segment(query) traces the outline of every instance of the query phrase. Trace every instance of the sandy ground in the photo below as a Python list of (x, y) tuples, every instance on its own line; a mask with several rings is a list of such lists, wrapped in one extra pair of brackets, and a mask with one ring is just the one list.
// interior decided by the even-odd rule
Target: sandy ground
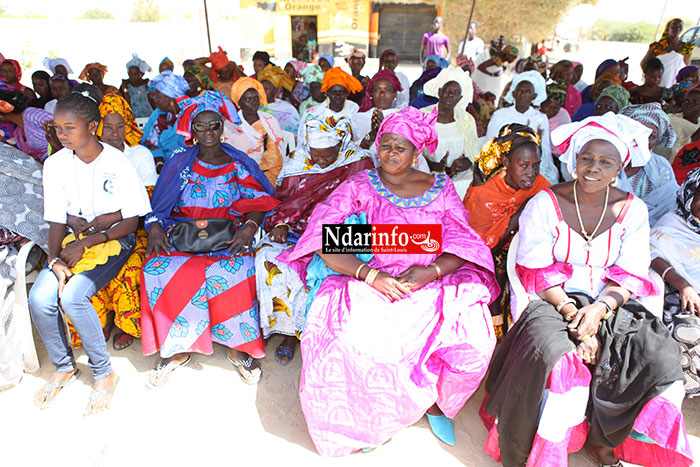
[[(47, 411), (40, 411), (32, 405), (33, 393), (49, 379), (53, 370), (41, 343), (37, 342), (42, 367), (37, 374), (27, 374), (17, 387), (0, 394), (0, 466), (101, 467), (138, 466), (240, 465), (249, 460), (257, 465), (314, 466), (354, 465), (498, 466), (482, 451), (487, 433), (477, 414), (484, 393), (482, 388), (475, 394), (455, 419), (457, 443), (453, 448), (443, 445), (433, 436), (425, 419), (399, 432), (392, 441), (368, 454), (355, 454), (335, 459), (322, 458), (317, 455), (307, 431), (298, 396), (301, 361), (298, 351), (292, 364), (286, 367), (277, 365), (273, 357), (274, 349), (281, 339), (275, 336), (268, 344), (268, 357), (262, 360), (263, 378), (258, 386), (246, 386), (225, 358), (226, 350), (218, 345), (212, 356), (196, 355), (189, 366), (176, 371), (167, 385), (157, 390), (148, 390), (144, 385), (147, 373), (156, 362), (156, 357), (141, 355), (140, 340), (123, 352), (111, 351), (114, 368), (121, 378), (110, 411), (94, 416), (82, 417), (92, 381), (84, 352), (78, 351), (78, 364), (82, 372), (80, 380), (65, 389)], [(684, 408), (687, 431), (695, 452), (700, 453), (700, 400), (686, 401)], [(570, 455), (570, 467), (595, 466), (584, 453)]]

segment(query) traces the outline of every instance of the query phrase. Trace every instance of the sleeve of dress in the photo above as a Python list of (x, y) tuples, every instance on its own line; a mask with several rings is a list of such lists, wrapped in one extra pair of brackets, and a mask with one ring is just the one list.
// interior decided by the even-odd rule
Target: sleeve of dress
[(68, 202), (62, 185), (60, 181), (60, 172), (56, 166), (57, 159), (49, 159), (46, 162), (43, 169), (44, 219), (48, 222), (52, 222), (61, 224), (65, 224), (67, 220)]
[(606, 270), (604, 279), (614, 282), (628, 290), (637, 297), (643, 297), (662, 293), (650, 277), (649, 270), (651, 260), (650, 245), (650, 231), (647, 208), (643, 201), (636, 197), (631, 200), (629, 208), (621, 222), (624, 228), (622, 240), (619, 254), (613, 265)]
[(314, 253), (322, 248), (322, 234), (323, 224), (342, 224), (348, 216), (364, 212), (363, 206), (362, 193), (372, 189), (368, 182), (364, 171), (351, 177), (340, 185), (324, 200), (317, 204), (312, 213), (307, 227), (295, 246), (286, 250), (276, 258), (287, 264), (298, 273), (304, 283), (306, 279), (306, 268)]
[(543, 190), (531, 199), (526, 205), (519, 219), (519, 242), (516, 263), (516, 271), (525, 290), (529, 293), (537, 293), (548, 288), (562, 284), (572, 277), (573, 267), (569, 264), (557, 261), (553, 255), (554, 245), (559, 235), (557, 226), (559, 217), (551, 196), (555, 196), (548, 190)]
[(273, 209), (279, 205), (279, 201), (272, 196), (268, 195), (260, 184), (246, 169), (242, 164), (237, 163), (237, 175), (236, 179), (230, 183), (237, 183), (240, 194), (240, 198), (231, 204), (231, 209), (242, 214), (255, 211), (267, 212)]

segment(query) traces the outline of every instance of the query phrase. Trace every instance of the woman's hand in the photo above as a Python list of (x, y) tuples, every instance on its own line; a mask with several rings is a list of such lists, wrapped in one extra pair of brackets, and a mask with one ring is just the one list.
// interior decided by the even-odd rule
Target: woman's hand
[(437, 278), (437, 270), (431, 266), (426, 267), (420, 266), (412, 266), (397, 276), (396, 279), (404, 286), (410, 290), (410, 292), (414, 292), (422, 288)]
[(231, 240), (226, 243), (230, 245), (226, 251), (231, 253), (235, 256), (246, 252), (246, 251), (251, 252), (253, 241), (257, 228), (251, 223), (246, 223), (240, 228), (236, 232)]
[(73, 275), (68, 266), (61, 260), (54, 262), (52, 270), (58, 279), (59, 284), (58, 287), (58, 296), (60, 300), (62, 293), (62, 291), (66, 284), (68, 280)]
[(409, 288), (401, 283), (398, 279), (385, 272), (380, 272), (373, 281), (372, 286), (374, 288), (386, 297), (392, 302), (404, 298), (411, 292)]
[(45, 121), (42, 126), (43, 126), (45, 137), (47, 141), (55, 152), (63, 148), (63, 146), (57, 136), (53, 121), (53, 120), (49, 121)]
[(600, 344), (597, 336), (595, 335), (588, 339), (584, 342), (580, 342), (576, 347), (577, 354), (586, 364), (595, 365), (598, 360), (600, 352)]
[(271, 230), (270, 235), (270, 240), (274, 242), (281, 243), (285, 243), (286, 241), (289, 230), (289, 226), (285, 225), (277, 225)]
[(61, 260), (63, 260), (67, 266), (71, 268), (75, 266), (82, 257), (85, 251), (85, 247), (82, 241), (78, 240), (68, 244), (61, 250), (60, 255)]
[(463, 155), (458, 158), (454, 160), (449, 169), (450, 174), (453, 175), (467, 170), (472, 167), (472, 162)]
[(84, 218), (68, 214), (66, 223), (76, 236), (77, 240), (77, 235), (84, 232), (88, 225), (88, 222)]
[(692, 286), (688, 285), (689, 286), (684, 287), (679, 291), (681, 306), (682, 311), (700, 316), (700, 297)]
[(383, 112), (379, 109), (375, 107), (372, 114), (371, 123), (371, 133), (376, 135), (384, 119)]
[(150, 257), (154, 252), (158, 255), (168, 256), (172, 246), (169, 241), (167, 235), (160, 224), (154, 223), (150, 228), (148, 232), (148, 240), (146, 252), (146, 258)]
[(568, 326), (569, 330), (574, 337), (580, 340), (586, 336), (593, 337), (598, 331), (600, 321), (607, 311), (606, 307), (600, 303), (593, 303), (593, 304), (585, 306), (579, 309), (571, 322)]
[(81, 233), (91, 234), (97, 232), (105, 231), (121, 220), (121, 215), (119, 211), (115, 213), (111, 213), (105, 214), (98, 216), (85, 226)]

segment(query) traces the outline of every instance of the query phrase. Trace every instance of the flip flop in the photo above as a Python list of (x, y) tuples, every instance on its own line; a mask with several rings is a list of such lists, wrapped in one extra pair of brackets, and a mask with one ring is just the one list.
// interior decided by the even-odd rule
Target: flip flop
[(444, 414), (437, 416), (426, 413), (433, 434), (442, 442), (451, 446), (455, 445), (455, 434), (453, 424)]
[[(275, 351), (275, 358), (277, 362), (280, 366), (286, 366), (290, 364), (294, 356), (294, 349), (288, 346), (280, 344)], [(280, 357), (285, 357), (288, 359), (285, 361)]]
[[(90, 394), (88, 406), (85, 411), (83, 415), (85, 416), (93, 414), (92, 410), (96, 404), (102, 400), (107, 397), (111, 398), (120, 380), (120, 376), (117, 376), (113, 386), (111, 388), (104, 390), (100, 390), (92, 389)], [(106, 410), (109, 406), (104, 409)]]
[(61, 381), (57, 382), (53, 382), (49, 381), (45, 384), (43, 391), (43, 399), (40, 404), (36, 404), (41, 410), (45, 410), (49, 408), (60, 392), (56, 394), (52, 401), (48, 405), (44, 406), (47, 397), (56, 389), (60, 390), (69, 385), (75, 381), (79, 379), (80, 373), (79, 367), (68, 379)]
[(134, 341), (134, 337), (122, 331), (120, 331), (114, 334), (113, 341), (113, 346), (114, 350), (119, 351), (123, 350), (127, 348), (132, 345)]
[[(255, 361), (251, 355), (247, 359), (241, 360), (233, 360), (228, 354), (226, 357), (229, 362), (237, 369), (240, 377), (243, 382), (249, 385), (257, 384), (260, 380), (262, 375), (262, 371), (258, 364)], [(250, 372), (249, 376), (245, 376), (240, 372), (240, 367), (244, 367)], [(254, 370), (258, 370), (257, 372)]]
[(155, 389), (163, 386), (168, 382), (173, 372), (178, 369), (187, 365), (192, 359), (191, 355), (188, 355), (187, 359), (181, 363), (170, 362), (164, 365), (160, 361), (155, 369), (151, 370), (151, 374), (156, 374), (155, 380), (160, 382), (156, 384), (152, 383), (148, 377), (145, 384), (148, 389)]

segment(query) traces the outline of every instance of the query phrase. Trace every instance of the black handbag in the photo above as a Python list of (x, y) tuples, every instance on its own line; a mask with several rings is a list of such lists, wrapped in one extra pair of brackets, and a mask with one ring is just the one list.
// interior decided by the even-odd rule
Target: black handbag
[(236, 232), (232, 221), (228, 219), (213, 218), (207, 219), (184, 221), (177, 224), (173, 227), (170, 238), (171, 245), (179, 252), (194, 254), (200, 254), (223, 250), (230, 246), (227, 242), (231, 240)]

